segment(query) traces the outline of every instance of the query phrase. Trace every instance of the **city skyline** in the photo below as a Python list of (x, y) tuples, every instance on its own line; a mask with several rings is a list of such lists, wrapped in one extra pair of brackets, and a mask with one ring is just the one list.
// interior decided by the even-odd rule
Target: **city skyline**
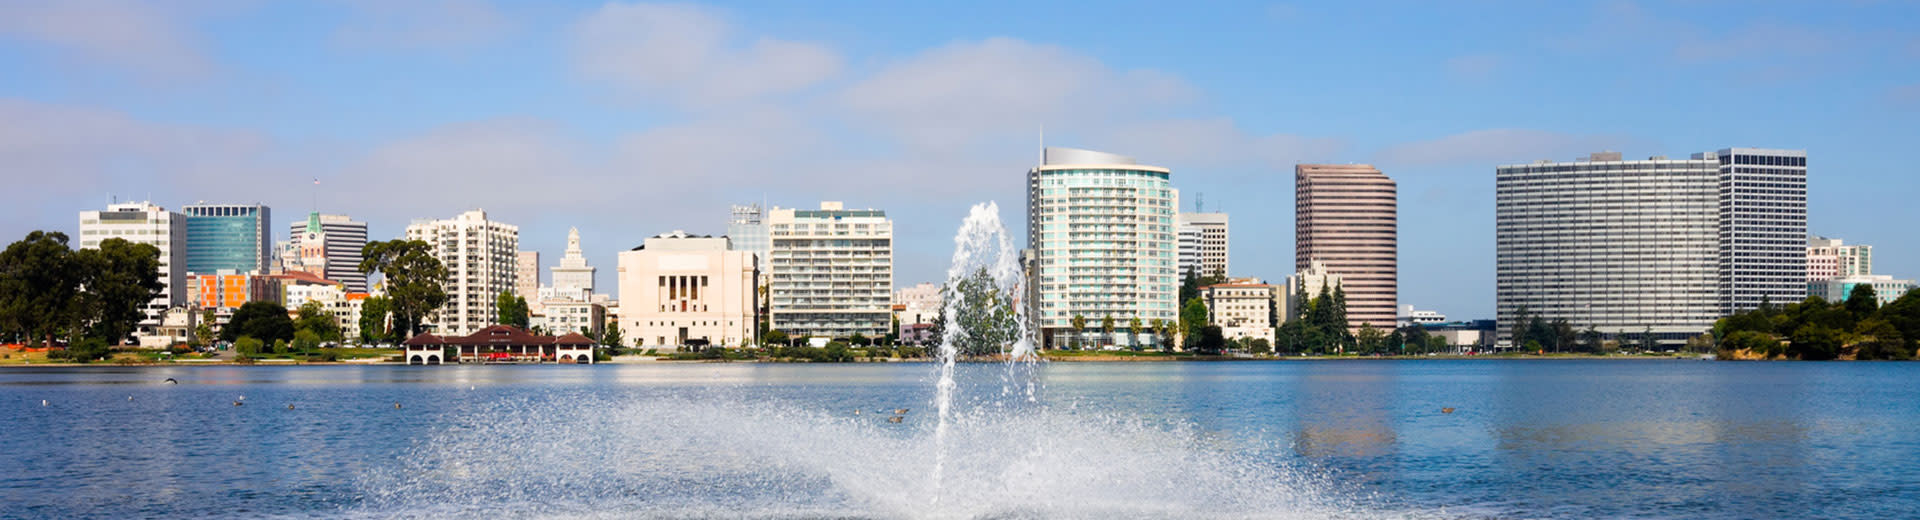
[[(538, 6), (465, 2), (394, 7), (377, 4), (190, 5), (174, 9), (108, 2), (0, 6), (0, 40), (0, 70), (29, 71), (0, 88), (0, 164), (29, 200), (4, 210), (4, 232), (19, 236), (35, 228), (77, 233), (73, 212), (144, 199), (175, 211), (200, 201), (267, 205), (286, 217), (316, 210), (368, 222), (370, 240), (397, 239), (412, 218), (440, 218), (477, 208), (522, 228), (522, 248), (560, 259), (567, 227), (580, 226), (590, 265), (616, 266), (616, 254), (670, 229), (721, 235), (732, 203), (807, 208), (820, 199), (885, 210), (896, 223), (895, 289), (941, 278), (958, 222), (972, 202), (998, 200), (1011, 229), (1025, 226), (1017, 204), (1044, 126), (1047, 144), (1112, 152), (1178, 171), (1173, 187), (1233, 216), (1233, 275), (1278, 280), (1293, 272), (1289, 169), (1296, 163), (1373, 163), (1401, 183), (1400, 302), (1464, 319), (1494, 315), (1493, 167), (1614, 150), (1631, 157), (1674, 156), (1719, 146), (1802, 149), (1819, 159), (1809, 167), (1809, 232), (1877, 245), (1881, 272), (1909, 278), (1920, 271), (1920, 246), (1898, 228), (1900, 197), (1920, 188), (1896, 151), (1920, 136), (1911, 121), (1920, 111), (1920, 40), (1903, 34), (1898, 22), (1913, 19), (1913, 5), (1678, 7), (1603, 2), (1508, 7), (1497, 13), (1418, 4), (1385, 6), (1408, 15), (1385, 21), (1363, 16), (1383, 6), (1218, 5), (1114, 11), (1102, 32), (1074, 24), (1066, 6), (894, 6), (877, 15), (856, 5), (760, 8), (587, 2)], [(1352, 29), (1440, 43), (1416, 49), (1394, 43), (1331, 47), (1321, 43)], [(1122, 36), (1170, 23), (1220, 28), (1168, 43)], [(1582, 83), (1523, 78), (1569, 77), (1597, 69), (1613, 73)], [(676, 70), (673, 81), (631, 70)], [(664, 27), (657, 39), (630, 36)]]

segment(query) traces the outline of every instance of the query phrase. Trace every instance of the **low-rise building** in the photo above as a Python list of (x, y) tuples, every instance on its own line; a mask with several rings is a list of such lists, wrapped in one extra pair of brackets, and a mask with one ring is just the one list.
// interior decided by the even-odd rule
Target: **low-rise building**
[(409, 365), (435, 365), (449, 362), (499, 364), (529, 363), (588, 364), (594, 363), (594, 343), (576, 332), (555, 337), (530, 334), (526, 330), (504, 325), (493, 325), (465, 337), (441, 337), (427, 332), (409, 339), (403, 343), (403, 357)]
[(1401, 305), (1396, 320), (1396, 327), (1404, 328), (1414, 324), (1428, 325), (1446, 322), (1446, 316), (1436, 311), (1426, 310), (1420, 310), (1411, 305)]
[(756, 261), (752, 252), (732, 249), (727, 237), (698, 236), (676, 231), (647, 239), (641, 246), (619, 254), (617, 273), (622, 330), (628, 344), (668, 347), (719, 345), (746, 345), (757, 341), (756, 329), (758, 302)]
[(1223, 336), (1228, 339), (1265, 339), (1271, 344), (1275, 339), (1273, 317), (1275, 313), (1275, 286), (1262, 283), (1225, 283), (1205, 286), (1199, 289), (1200, 298), (1207, 307), (1209, 324), (1221, 327)]
[(530, 326), (557, 334), (572, 332), (578, 332), (591, 337), (600, 337), (604, 332), (606, 317), (606, 307), (598, 303), (579, 301), (568, 299), (555, 299), (542, 302), (542, 312), (530, 317)]
[(1872, 287), (1879, 305), (1887, 305), (1916, 287), (1915, 280), (1896, 279), (1888, 275), (1856, 275), (1812, 281), (1808, 285), (1808, 293), (1812, 296), (1818, 296), (1830, 302), (1843, 302), (1849, 297), (1857, 285), (1868, 285)]

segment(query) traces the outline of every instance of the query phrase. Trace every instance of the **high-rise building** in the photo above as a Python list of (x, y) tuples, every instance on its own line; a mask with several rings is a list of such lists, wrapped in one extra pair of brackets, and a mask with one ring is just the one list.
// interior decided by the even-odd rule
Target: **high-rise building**
[(1564, 319), (1577, 328), (1595, 328), (1608, 337), (1635, 337), (1650, 329), (1665, 343), (1681, 343), (1709, 328), (1719, 315), (1718, 280), (1718, 162), (1710, 159), (1671, 159), (1623, 160), (1618, 152), (1604, 152), (1573, 162), (1544, 161), (1496, 168), (1496, 295), (1500, 337), (1509, 339), (1516, 315), (1522, 311), (1547, 320)]
[(290, 244), (287, 250), (296, 253), (298, 257), (285, 263), (327, 279), (342, 283), (347, 293), (368, 293), (367, 275), (358, 269), (368, 240), (367, 224), (342, 215), (334, 215), (311, 212), (306, 220), (290, 224)]
[(1394, 181), (1370, 165), (1301, 164), (1296, 166), (1296, 269), (1306, 270), (1317, 260), (1331, 273), (1341, 276), (1347, 304), (1348, 327), (1356, 331), (1366, 323), (1378, 328), (1389, 328), (1395, 323), (1397, 302), (1397, 187)]
[(752, 253), (758, 263), (755, 267), (763, 274), (769, 274), (770, 249), (771, 245), (764, 211), (760, 204), (732, 205), (727, 230), (727, 236), (731, 248)]
[(772, 275), (769, 287), (771, 327), (794, 337), (816, 336), (842, 338), (858, 333), (870, 337), (881, 337), (890, 329), (893, 245), (892, 223), (880, 209), (846, 210), (840, 202), (822, 202), (819, 210), (773, 209), (768, 216)]
[(1044, 348), (1072, 343), (1072, 319), (1077, 315), (1095, 324), (1109, 316), (1122, 324), (1136, 318), (1149, 325), (1155, 320), (1176, 321), (1178, 281), (1174, 218), (1175, 202), (1168, 168), (1142, 165), (1130, 157), (1087, 150), (1048, 147), (1043, 150), (1042, 164), (1027, 173), (1028, 243), (1033, 253), (1028, 282), (1033, 285), (1029, 316)]
[(517, 286), (518, 230), (516, 226), (489, 220), (484, 210), (472, 210), (446, 220), (416, 219), (405, 231), (406, 239), (424, 241), (432, 247), (436, 257), (449, 272), (445, 287), (449, 300), (436, 316), (434, 333), (440, 335), (466, 335), (495, 324), (498, 320), (496, 303), (499, 293), (511, 290)]
[(594, 281), (596, 269), (589, 265), (582, 252), (577, 228), (570, 228), (567, 248), (559, 265), (551, 268), (551, 276), (556, 298), (573, 301), (586, 302), (592, 301), (595, 288)]
[(270, 209), (264, 205), (200, 204), (184, 206), (181, 212), (186, 215), (186, 270), (191, 273), (212, 274), (222, 271), (264, 274), (272, 269), (272, 244)]
[(1807, 153), (1803, 150), (1732, 148), (1693, 155), (1697, 159), (1718, 160), (1719, 254), (1718, 260), (1721, 313), (1728, 314), (1753, 309), (1765, 301), (1780, 303), (1801, 301), (1807, 296)]
[(649, 238), (640, 247), (618, 254), (617, 283), (621, 305), (620, 326), (629, 342), (640, 340), (644, 345), (665, 347), (749, 344), (757, 340), (758, 278), (752, 253), (731, 248), (728, 237), (696, 236), (677, 231)]
[(161, 253), (158, 259), (162, 292), (144, 307), (145, 318), (137, 325), (141, 334), (152, 333), (160, 324), (169, 308), (181, 306), (187, 302), (186, 256), (185, 239), (187, 232), (186, 216), (146, 202), (110, 204), (105, 211), (84, 211), (79, 213), (80, 235), (75, 238), (80, 249), (98, 248), (102, 241), (112, 238), (119, 238), (130, 242), (154, 245)]
[(1843, 277), (1873, 275), (1871, 250), (1872, 246), (1863, 244), (1845, 245), (1841, 239), (1833, 239), (1817, 236), (1809, 236), (1807, 250), (1808, 282)]
[(1228, 236), (1229, 219), (1227, 213), (1179, 213), (1176, 218), (1179, 241), (1179, 268), (1181, 276), (1219, 276), (1224, 278), (1229, 275)]
[(517, 296), (527, 299), (531, 303), (536, 302), (540, 286), (540, 255), (538, 251), (517, 251), (515, 268), (516, 276), (516, 282), (514, 291)]

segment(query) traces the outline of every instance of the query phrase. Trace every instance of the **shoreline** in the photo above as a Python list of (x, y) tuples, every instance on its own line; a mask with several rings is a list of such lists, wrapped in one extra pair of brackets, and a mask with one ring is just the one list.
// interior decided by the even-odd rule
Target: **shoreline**
[[(1093, 355), (1043, 356), (1040, 361), (1070, 363), (1169, 363), (1310, 362), (1437, 361), (1502, 360), (1525, 361), (1578, 360), (1599, 361), (1708, 361), (1693, 356), (1505, 355), (1448, 356), (1306, 356), (1253, 358), (1224, 356), (1151, 356)], [(127, 363), (18, 363), (0, 364), (0, 369), (49, 367), (66, 368), (146, 368), (262, 366), (267, 367), (292, 366), (423, 366), (394, 362), (356, 362), (350, 361), (328, 362), (290, 361), (258, 361), (243, 363), (228, 361), (191, 361)], [(617, 360), (596, 363), (585, 366), (611, 365), (761, 363), (799, 365), (847, 365), (925, 363), (937, 362), (931, 358), (900, 359), (896, 358), (880, 361), (824, 362), (766, 360), (677, 360), (657, 358)], [(553, 363), (529, 364), (452, 364), (430, 366), (561, 366)], [(1002, 363), (1004, 359), (959, 360), (959, 363)]]

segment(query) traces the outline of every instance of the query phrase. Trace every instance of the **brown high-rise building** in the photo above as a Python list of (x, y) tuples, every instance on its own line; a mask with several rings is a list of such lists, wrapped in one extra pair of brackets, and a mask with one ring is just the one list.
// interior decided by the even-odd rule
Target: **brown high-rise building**
[(1296, 166), (1296, 270), (1306, 270), (1313, 261), (1320, 261), (1329, 272), (1340, 276), (1347, 303), (1348, 324), (1352, 330), (1369, 323), (1375, 328), (1390, 329), (1394, 327), (1397, 307), (1397, 199), (1395, 182), (1370, 165), (1337, 165), (1303, 164)]

